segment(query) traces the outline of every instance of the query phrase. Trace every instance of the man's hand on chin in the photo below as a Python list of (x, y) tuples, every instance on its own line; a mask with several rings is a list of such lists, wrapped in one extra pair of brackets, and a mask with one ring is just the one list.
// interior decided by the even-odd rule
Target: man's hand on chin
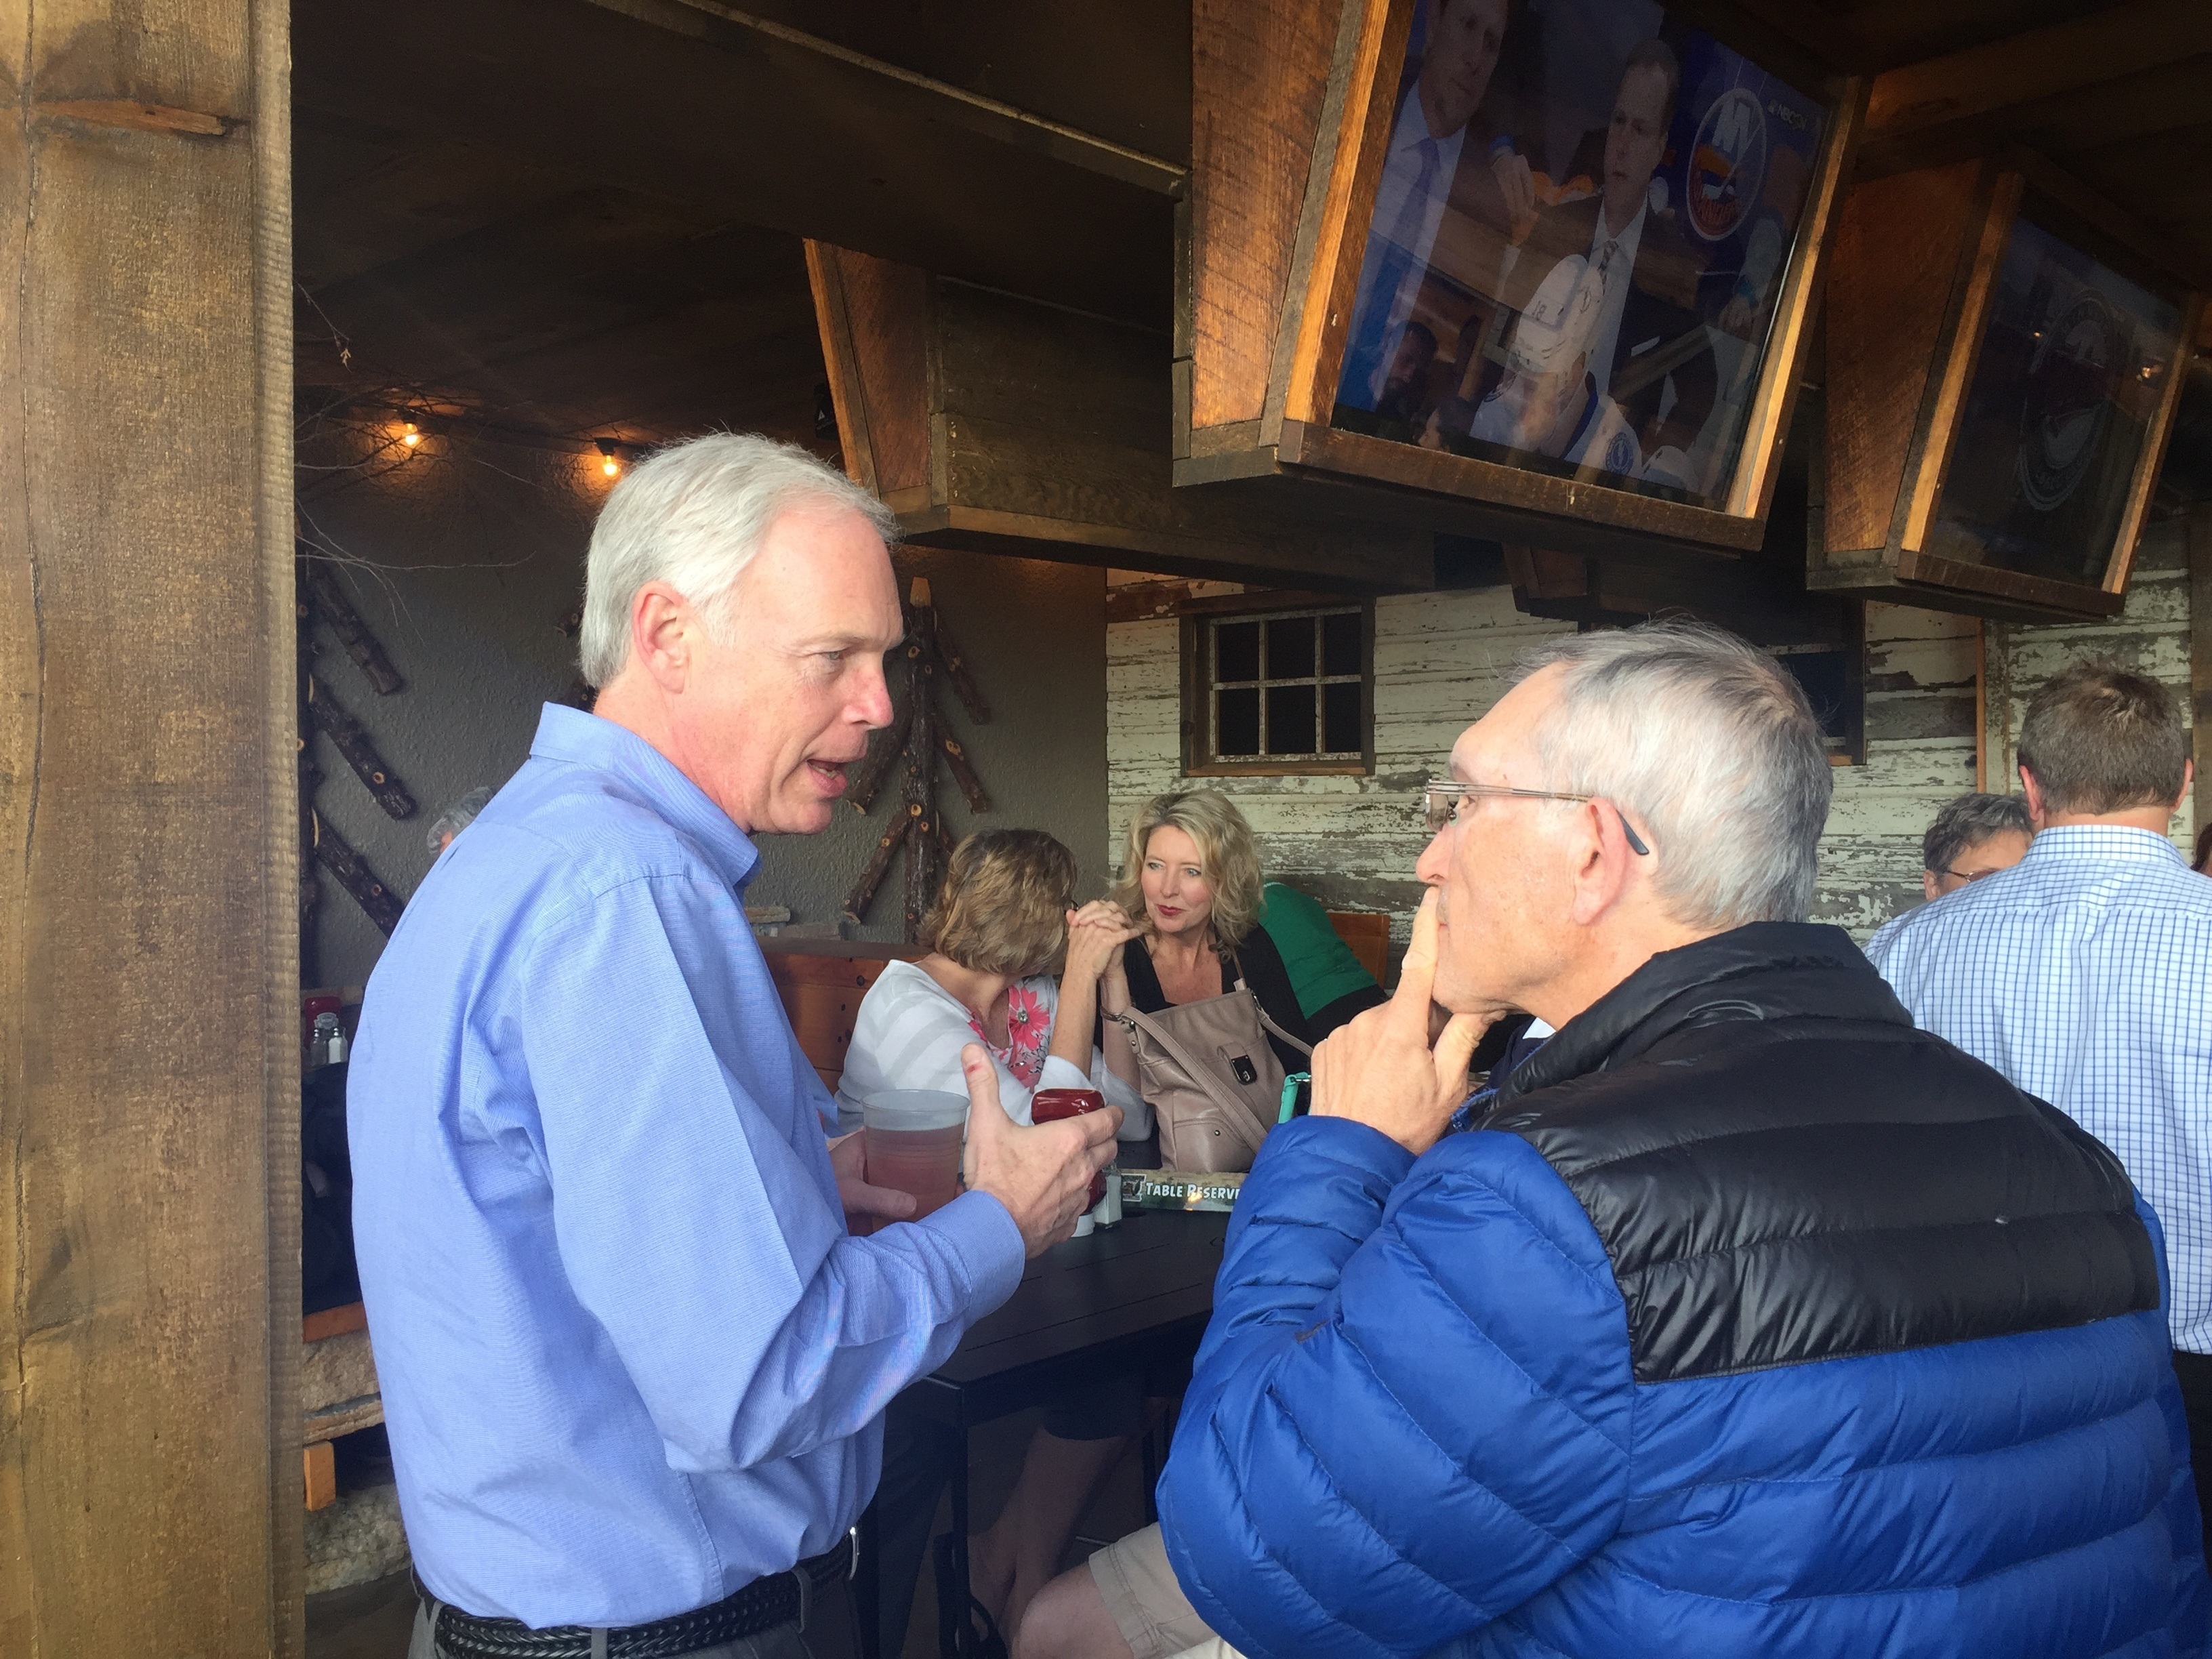
[(1344, 1117), (1373, 1127), (1418, 1156), (1434, 1144), (1467, 1093), (1468, 1068), (1473, 1050), (1498, 1013), (1454, 1015), (1431, 1036), (1432, 989), (1437, 948), (1437, 894), (1431, 889), (1418, 914), (1397, 989), (1389, 1003), (1362, 1013), (1318, 1046), (1312, 1057), (1312, 1115)]

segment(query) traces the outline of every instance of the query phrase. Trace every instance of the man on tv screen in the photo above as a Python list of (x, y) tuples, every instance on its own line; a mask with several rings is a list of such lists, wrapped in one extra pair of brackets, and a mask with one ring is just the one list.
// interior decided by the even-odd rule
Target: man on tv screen
[(1511, 264), (1501, 298), (1510, 313), (1527, 313), (1565, 259), (1577, 259), (1602, 285), (1603, 301), (1591, 330), (1589, 373), (1598, 392), (1618, 405), (1644, 456), (1672, 449), (1671, 464), (1691, 450), (1713, 409), (1718, 380), (1711, 347), (1695, 304), (1704, 264), (1666, 209), (1664, 184), (1654, 185), (1681, 89), (1681, 67), (1671, 46), (1654, 38), (1633, 47), (1626, 58), (1599, 155), (1594, 132), (1566, 170), (1570, 180), (1595, 170), (1594, 191), (1542, 209)]
[(1498, 63), (1508, 23), (1508, 0), (1440, 0), (1418, 72), (1402, 96), (1391, 134), (1358, 293), (1340, 386), (1344, 398), (1370, 410), (1383, 399), (1449, 200), (1503, 232), (1531, 210), (1534, 200), (1529, 165), (1479, 113)]

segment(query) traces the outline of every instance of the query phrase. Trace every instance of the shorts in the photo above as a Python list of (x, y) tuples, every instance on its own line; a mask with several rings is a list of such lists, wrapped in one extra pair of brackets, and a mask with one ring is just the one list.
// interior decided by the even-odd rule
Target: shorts
[(1126, 1536), (1090, 1557), (1089, 1567), (1109, 1614), (1137, 1659), (1164, 1659), (1218, 1639), (1182, 1590), (1166, 1556), (1160, 1528), (1157, 1523)]
[(1134, 1436), (1144, 1430), (1145, 1377), (1133, 1370), (1110, 1373), (1074, 1383), (1057, 1392), (1046, 1404), (1041, 1425), (1046, 1432), (1065, 1441), (1095, 1441)]

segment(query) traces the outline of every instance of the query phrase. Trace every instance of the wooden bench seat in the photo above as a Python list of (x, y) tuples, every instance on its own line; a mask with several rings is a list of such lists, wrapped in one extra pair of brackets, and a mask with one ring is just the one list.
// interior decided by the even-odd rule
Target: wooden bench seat
[(917, 959), (927, 952), (919, 947), (848, 940), (796, 940), (787, 943), (772, 938), (761, 942), (764, 957), (802, 1051), (833, 1094), (838, 1085), (861, 1000), (890, 961)]

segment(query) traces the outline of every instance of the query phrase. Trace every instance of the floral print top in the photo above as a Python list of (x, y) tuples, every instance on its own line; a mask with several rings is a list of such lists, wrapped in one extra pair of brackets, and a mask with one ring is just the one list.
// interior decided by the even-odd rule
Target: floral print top
[(1042, 1073), (1050, 1042), (1054, 1008), (1030, 985), (1018, 981), (1007, 988), (1009, 1042), (1003, 1047), (992, 1042), (982, 1022), (970, 1016), (969, 1027), (993, 1055), (1025, 1085), (1034, 1089)]
[(1006, 989), (1007, 1041), (1003, 1046), (991, 1042), (981, 1019), (912, 962), (891, 962), (885, 968), (862, 1000), (836, 1092), (840, 1124), (855, 1127), (869, 1096), (890, 1090), (966, 1094), (961, 1055), (965, 1044), (979, 1042), (993, 1059), (1000, 1103), (1013, 1121), (1029, 1123), (1032, 1095), (1040, 1087), (1096, 1087), (1129, 1116), (1123, 1133), (1136, 1139), (1149, 1132), (1150, 1116), (1136, 1091), (1109, 1071), (1094, 1045), (1089, 1068), (1048, 1053), (1058, 1010), (1058, 987), (1051, 975), (1037, 975), (1016, 981)]

